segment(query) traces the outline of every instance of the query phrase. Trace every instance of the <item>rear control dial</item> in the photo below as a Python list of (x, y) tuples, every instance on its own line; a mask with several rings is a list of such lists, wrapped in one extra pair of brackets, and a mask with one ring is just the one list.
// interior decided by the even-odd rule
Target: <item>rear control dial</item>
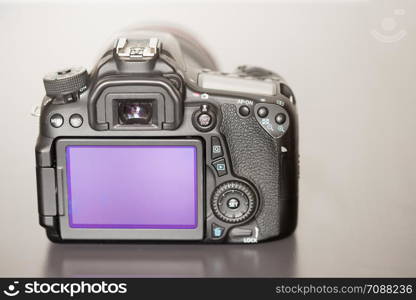
[(235, 181), (227, 182), (219, 186), (214, 193), (212, 199), (212, 208), (216, 216), (221, 220), (228, 223), (238, 223), (246, 220), (255, 213), (256, 203), (256, 198), (255, 194), (249, 186), (243, 183)]

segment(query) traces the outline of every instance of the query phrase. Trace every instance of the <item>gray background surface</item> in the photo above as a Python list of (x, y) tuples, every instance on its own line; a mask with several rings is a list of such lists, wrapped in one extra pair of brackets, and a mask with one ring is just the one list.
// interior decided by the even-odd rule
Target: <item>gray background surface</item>
[[(416, 186), (415, 157), (416, 149), (416, 92), (415, 88), (416, 70), (416, 6), (414, 1), (352, 1), (316, 1), (236, 2), (194, 1), (189, 3), (174, 1), (118, 1), (99, 3), (95, 1), (25, 2), (0, 2), (0, 84), (1, 88), (0, 223), (0, 276), (416, 276)], [(284, 240), (248, 246), (232, 245), (51, 245), (38, 223), (36, 203), (34, 145), (37, 133), (37, 119), (30, 116), (31, 109), (40, 102), (43, 95), (42, 76), (47, 72), (69, 65), (82, 65), (90, 68), (113, 33), (127, 26), (149, 22), (178, 25), (193, 32), (213, 53), (223, 70), (230, 71), (242, 63), (264, 66), (275, 70), (285, 76), (297, 95), (299, 105), (301, 166), (299, 225), (295, 235)], [(373, 37), (372, 29), (385, 37)]]

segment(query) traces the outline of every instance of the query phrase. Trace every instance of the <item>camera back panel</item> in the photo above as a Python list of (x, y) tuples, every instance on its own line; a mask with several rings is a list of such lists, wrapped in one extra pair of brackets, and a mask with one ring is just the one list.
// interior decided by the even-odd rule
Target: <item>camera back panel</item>
[[(64, 79), (74, 72), (77, 81), (66, 83), (65, 87), (77, 85), (75, 90), (65, 91), (65, 96), (47, 95), (43, 101), (40, 122), (40, 133), (36, 148), (38, 191), (40, 222), (52, 241), (125, 241), (160, 240), (249, 243), (286, 236), (295, 230), (297, 220), (297, 188), (298, 172), (297, 117), (294, 97), (290, 89), (278, 75), (259, 68), (247, 69), (241, 66), (236, 73), (228, 74), (195, 68), (180, 69), (185, 62), (176, 57), (176, 62), (161, 54), (159, 59), (116, 58), (115, 52), (133, 53), (119, 45), (97, 67), (87, 80), (81, 70), (62, 72)], [(192, 178), (181, 173), (183, 168), (194, 169), (194, 187), (181, 181)], [(192, 160), (184, 158), (180, 151), (189, 151), (195, 149), (193, 167), (187, 165)], [(174, 43), (167, 44), (171, 54), (177, 52)], [(160, 155), (146, 158), (151, 148)], [(70, 169), (78, 173), (75, 185), (71, 183), (74, 177)], [(159, 166), (146, 176), (151, 164)], [(71, 156), (79, 157), (81, 163), (76, 163)], [(170, 171), (173, 183), (165, 178)], [(133, 187), (133, 178), (138, 178), (137, 187)], [(63, 91), (51, 84), (55, 92)], [(90, 192), (90, 198), (83, 196)]]

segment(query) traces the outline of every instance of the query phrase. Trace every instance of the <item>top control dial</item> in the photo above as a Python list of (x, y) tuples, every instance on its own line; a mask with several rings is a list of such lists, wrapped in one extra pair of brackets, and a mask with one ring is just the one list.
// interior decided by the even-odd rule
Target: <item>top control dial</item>
[(216, 216), (223, 221), (229, 223), (238, 223), (247, 220), (255, 211), (257, 203), (255, 194), (249, 186), (241, 182), (231, 181), (232, 182), (227, 182), (219, 186), (214, 193), (212, 200), (212, 208)]
[(86, 89), (88, 74), (85, 68), (79, 67), (74, 67), (72, 68), (64, 69), (59, 71), (50, 73), (45, 76), (43, 80), (46, 92), (46, 95), (52, 98), (62, 96), (71, 95), (75, 93), (81, 92)]

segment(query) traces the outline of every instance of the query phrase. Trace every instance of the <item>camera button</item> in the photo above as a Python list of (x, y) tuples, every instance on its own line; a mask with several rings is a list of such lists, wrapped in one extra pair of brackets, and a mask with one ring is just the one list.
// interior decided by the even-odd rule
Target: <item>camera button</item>
[(227, 201), (227, 207), (230, 209), (237, 209), (240, 205), (240, 201), (236, 198), (232, 198)]
[(260, 107), (257, 111), (257, 113), (260, 118), (264, 118), (267, 117), (268, 113), (269, 113), (267, 108), (265, 107)]
[(203, 127), (208, 127), (211, 123), (212, 119), (210, 115), (205, 113), (203, 113), (199, 115), (198, 120), (198, 124)]
[(273, 138), (279, 138), (283, 136), (287, 131), (290, 125), (290, 121), (288, 112), (284, 108), (279, 105), (268, 103), (256, 104), (256, 112), (255, 116), (258, 122), (269, 135)]
[(211, 140), (211, 155), (212, 159), (215, 159), (223, 156), (223, 149), (219, 137), (212, 137)]
[(219, 177), (223, 176), (227, 174), (227, 168), (226, 166), (225, 159), (223, 158), (212, 163)]
[(250, 108), (248, 106), (244, 105), (242, 105), (241, 107), (240, 105), (239, 111), (240, 115), (244, 117), (245, 117), (249, 116), (250, 112)]
[(51, 126), (55, 128), (58, 128), (62, 126), (64, 122), (64, 119), (62, 115), (59, 114), (55, 114), (51, 116), (50, 121)]
[(276, 123), (280, 125), (284, 124), (286, 120), (286, 115), (283, 113), (278, 113), (275, 118)]
[(222, 227), (214, 223), (212, 225), (212, 237), (215, 238), (221, 238), (223, 235), (224, 231), (224, 227)]
[(70, 117), (69, 121), (70, 125), (75, 128), (79, 128), (83, 123), (83, 119), (81, 115), (77, 114), (74, 114)]

